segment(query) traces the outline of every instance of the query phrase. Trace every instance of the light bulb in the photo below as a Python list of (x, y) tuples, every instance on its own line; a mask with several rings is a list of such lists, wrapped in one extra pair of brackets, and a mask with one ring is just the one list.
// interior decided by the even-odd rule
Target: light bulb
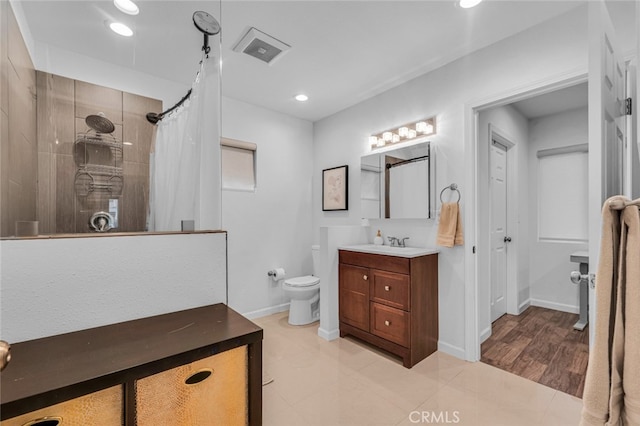
[(383, 133), (383, 139), (385, 142), (389, 142), (392, 141), (392, 132), (391, 132), (388, 131)]
[(408, 138), (411, 139), (415, 138), (417, 135), (417, 134), (416, 130), (412, 129), (409, 129)]
[(410, 130), (406, 127), (400, 127), (398, 130), (399, 136), (405, 138), (408, 136), (408, 131)]
[(392, 134), (392, 142), (395, 143), (399, 142), (400, 140), (400, 136), (397, 134)]
[(133, 35), (133, 31), (126, 25), (118, 22), (114, 22), (109, 25), (110, 29), (116, 33), (123, 36), (128, 37), (132, 36)]
[(463, 8), (471, 8), (479, 4), (482, 0), (460, 0), (459, 2), (459, 6)]
[(114, 0), (114, 4), (118, 9), (124, 13), (131, 15), (136, 15), (140, 12), (138, 7), (133, 1), (129, 0)]

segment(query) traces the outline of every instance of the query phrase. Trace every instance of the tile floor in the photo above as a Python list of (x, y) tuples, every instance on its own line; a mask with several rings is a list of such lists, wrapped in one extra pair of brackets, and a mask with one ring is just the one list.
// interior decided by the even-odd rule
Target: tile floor
[(398, 360), (349, 337), (328, 342), (317, 336), (318, 323), (307, 326), (289, 326), (285, 312), (254, 320), (264, 331), (263, 354), (264, 377), (274, 381), (263, 387), (263, 425), (287, 426), (316, 425), (328, 426), (341, 425), (395, 425), (442, 424), (508, 426), (566, 426), (578, 424), (582, 403), (580, 399), (479, 362), (468, 363), (439, 351), (410, 369), (405, 369)]

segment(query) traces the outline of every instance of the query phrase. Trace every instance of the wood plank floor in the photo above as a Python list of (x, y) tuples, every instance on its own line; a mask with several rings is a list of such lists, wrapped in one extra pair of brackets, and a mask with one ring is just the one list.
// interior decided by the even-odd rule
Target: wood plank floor
[(504, 315), (493, 323), (491, 336), (481, 346), (481, 361), (496, 367), (580, 398), (582, 397), (588, 359), (588, 326), (583, 332), (574, 330), (573, 326), (578, 319), (578, 315), (532, 306), (520, 315)]

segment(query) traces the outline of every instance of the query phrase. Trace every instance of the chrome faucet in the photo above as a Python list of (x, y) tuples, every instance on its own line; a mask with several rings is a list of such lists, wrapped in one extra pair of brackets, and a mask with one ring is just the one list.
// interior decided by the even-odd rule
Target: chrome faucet
[(399, 247), (406, 247), (405, 242), (405, 241), (409, 239), (409, 237), (405, 237), (401, 239), (396, 239), (397, 242)]

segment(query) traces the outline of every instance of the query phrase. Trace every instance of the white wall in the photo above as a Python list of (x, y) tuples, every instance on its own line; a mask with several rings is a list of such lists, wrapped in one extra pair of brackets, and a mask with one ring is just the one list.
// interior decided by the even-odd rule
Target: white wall
[[(535, 154), (540, 150), (588, 143), (588, 113), (586, 107), (532, 120), (529, 124), (529, 177), (531, 205), (529, 231), (532, 237), (530, 243), (530, 266), (531, 304), (568, 312), (579, 313), (579, 288), (569, 280), (570, 271), (579, 270), (579, 265), (569, 261), (571, 253), (578, 251), (588, 251), (588, 243), (582, 242), (541, 241), (537, 238), (538, 232), (538, 211), (537, 207), (538, 193), (538, 159)], [(571, 191), (571, 188), (564, 187), (562, 182), (558, 182), (558, 191)]]
[(12, 343), (181, 310), (216, 303), (224, 303), (226, 298), (226, 233), (203, 233), (199, 234), (185, 234), (113, 236), (105, 235), (92, 237), (4, 240), (0, 241), (0, 309), (1, 313), (0, 332), (2, 339)]
[(311, 274), (313, 269), (311, 253), (312, 238), (311, 199), (311, 182), (313, 171), (312, 126), (310, 122), (268, 110), (229, 98), (223, 98), (223, 117), (222, 136), (257, 144), (256, 158), (257, 186), (256, 192), (222, 191), (222, 226), (229, 234), (229, 303), (231, 307), (251, 317), (261, 316), (287, 308), (288, 304), (280, 285), (269, 278), (266, 272), (277, 267), (283, 267), (289, 277)]
[(490, 336), (491, 328), (490, 302), (491, 298), (490, 253), (490, 207), (489, 173), (490, 128), (515, 145), (508, 150), (507, 161), (507, 233), (513, 240), (507, 247), (508, 258), (511, 266), (507, 273), (507, 313), (519, 314), (521, 305), (529, 300), (529, 230), (528, 226), (530, 203), (528, 179), (528, 120), (513, 107), (508, 105), (494, 108), (480, 112), (478, 118), (478, 162), (481, 166), (479, 170), (478, 195), (478, 252), (477, 256), (478, 270), (478, 319), (482, 340)]
[[(471, 170), (465, 170), (465, 105), (531, 85), (537, 82), (586, 70), (587, 54), (586, 7), (580, 7), (567, 14), (509, 38), (320, 121), (314, 125), (314, 144), (313, 227), (316, 232), (321, 226), (355, 225), (360, 221), (359, 180), (359, 157), (368, 152), (367, 135), (426, 116), (437, 115), (438, 135), (432, 138), (436, 151), (436, 191), (455, 181), (459, 184), (462, 195), (461, 206), (463, 211), (473, 189), (464, 185)], [(439, 257), (440, 349), (461, 357), (465, 356), (465, 315), (469, 308), (465, 306), (465, 253), (471, 257), (470, 247), (475, 243), (472, 235), (466, 235), (466, 246), (442, 250)], [(343, 165), (350, 165), (349, 212), (322, 212), (320, 204), (321, 182), (321, 169)], [(416, 246), (433, 246), (435, 239), (437, 221), (388, 220), (371, 222), (371, 237), (378, 227), (386, 234), (411, 237), (410, 244)]]

